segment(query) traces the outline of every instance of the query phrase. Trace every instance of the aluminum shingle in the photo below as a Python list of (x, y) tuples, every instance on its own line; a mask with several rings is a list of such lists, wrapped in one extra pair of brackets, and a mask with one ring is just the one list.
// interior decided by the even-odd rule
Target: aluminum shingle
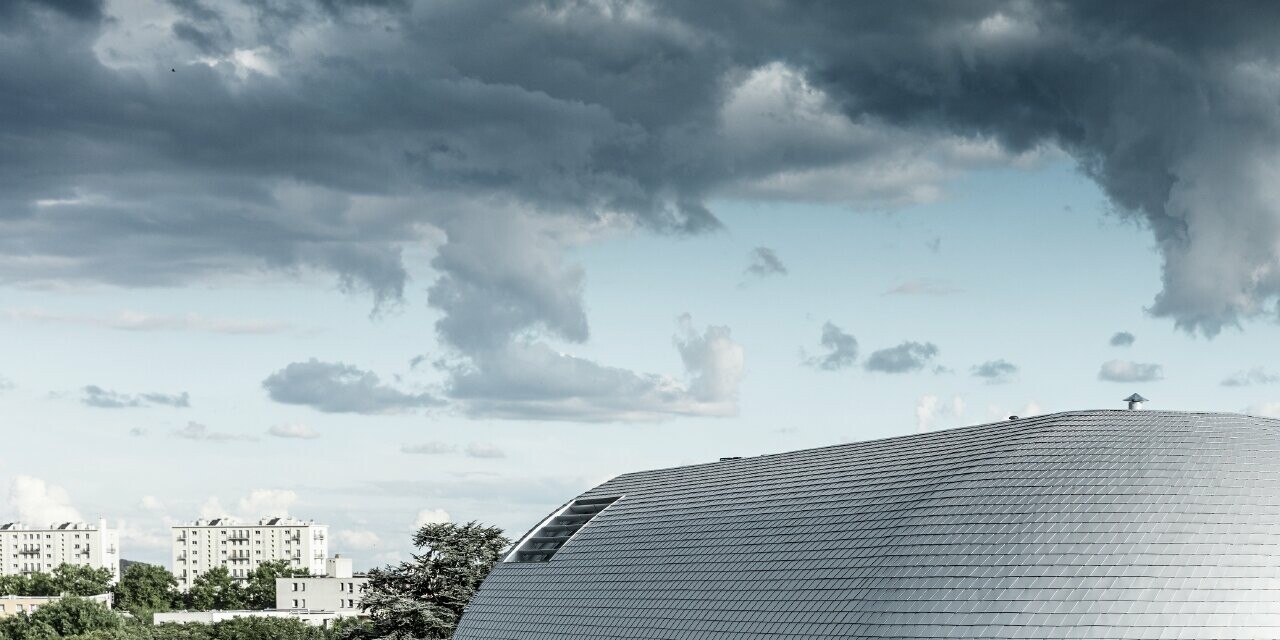
[(1152, 638), (1280, 638), (1280, 421), (1238, 415), (1144, 411), (1089, 411), (1057, 414), (927, 434), (622, 475), (578, 497), (624, 496), (579, 531), (548, 563), (500, 563), (475, 596), (455, 636), (457, 640), (836, 638)]

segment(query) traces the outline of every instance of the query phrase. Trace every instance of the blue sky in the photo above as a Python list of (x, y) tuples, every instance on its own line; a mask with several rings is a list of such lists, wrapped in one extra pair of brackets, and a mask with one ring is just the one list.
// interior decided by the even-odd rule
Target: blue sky
[[(681, 364), (670, 340), (680, 314), (729, 327), (747, 358), (736, 416), (635, 423), (587, 423), (467, 418), (445, 408), (381, 415), (331, 414), (270, 401), (260, 382), (284, 362), (317, 359), (350, 363), (417, 389), (441, 384), (436, 372), (410, 369), (409, 355), (442, 351), (429, 329), (437, 316), (422, 300), (431, 269), (415, 270), (403, 306), (371, 320), (368, 300), (306, 276), (142, 289), (97, 286), (57, 290), (6, 289), (0, 360), (13, 387), (0, 395), (13, 450), (30, 454), (7, 459), (6, 476), (33, 476), (64, 488), (81, 515), (126, 520), (126, 526), (149, 532), (125, 556), (161, 562), (168, 551), (156, 541), (168, 519), (197, 518), (210, 497), (231, 508), (255, 490), (293, 491), (297, 500), (281, 499), (292, 513), (331, 523), (336, 530), (375, 533), (377, 545), (351, 551), (366, 564), (402, 553), (417, 513), (441, 508), (454, 519), (492, 522), (517, 533), (572, 494), (621, 472), (916, 432), (922, 398), (937, 397), (936, 417), (923, 428), (942, 428), (993, 420), (1015, 412), (1121, 407), (1126, 394), (1139, 390), (1158, 408), (1237, 411), (1275, 401), (1275, 386), (1223, 387), (1227, 375), (1276, 360), (1275, 326), (1260, 322), (1207, 341), (1143, 312), (1159, 282), (1159, 260), (1144, 229), (1109, 212), (1100, 191), (1062, 158), (1029, 168), (980, 171), (957, 178), (939, 201), (889, 212), (855, 210), (849, 207), (724, 201), (713, 203), (724, 231), (680, 240), (639, 233), (599, 241), (571, 252), (587, 273), (584, 297), (593, 336), (573, 353), (642, 371), (678, 372)], [(856, 337), (862, 354), (910, 340), (936, 343), (945, 372), (877, 373), (855, 367), (827, 372), (806, 365), (828, 320)], [(82, 404), (85, 385), (125, 392), (189, 393), (191, 407), (94, 408)], [(126, 330), (94, 323), (133, 317), (202, 319), (259, 328), (266, 333), (227, 334), (191, 329)], [(1112, 359), (1159, 363), (1164, 379), (1138, 383), (1100, 381), (1099, 366)], [(503, 458), (402, 454), (402, 444), (492, 445)], [(788, 272), (763, 278), (744, 274), (752, 248), (770, 246)], [(971, 367), (1000, 358), (1019, 367), (1010, 381), (994, 385), (971, 374)], [(193, 441), (172, 435), (191, 422), (247, 440)], [(931, 294), (887, 294), (904, 283), (929, 280), (944, 292)], [(304, 425), (315, 439), (274, 438), (267, 431), (277, 425)], [(1109, 346), (1110, 337), (1123, 330), (1137, 337), (1130, 347)], [(163, 507), (143, 508), (143, 496), (152, 496)]]
[(1003, 1), (919, 4), (882, 12), (867, 3), (799, 12), (786, 3), (422, 1), (371, 3), (127, 0), (21, 0), (0, 10), (0, 94), (17, 97), (0, 109), (0, 406), (7, 451), (0, 461), (0, 521), (105, 517), (122, 527), (125, 558), (164, 563), (168, 525), (198, 517), (293, 515), (331, 524), (336, 548), (366, 567), (404, 557), (415, 523), (444, 519), (493, 523), (517, 535), (576, 493), (626, 471), (898, 435), (1049, 411), (1122, 407), (1121, 398), (1139, 391), (1157, 408), (1280, 414), (1276, 305), (1280, 295), (1280, 157), (1280, 54), (1262, 16), (1159, 12), (1146, 5), (1053, 5)]

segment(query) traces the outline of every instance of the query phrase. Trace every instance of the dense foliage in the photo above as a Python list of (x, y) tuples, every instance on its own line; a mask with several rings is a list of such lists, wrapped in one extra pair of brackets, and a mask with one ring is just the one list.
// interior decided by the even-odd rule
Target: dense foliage
[(0, 578), (0, 594), (41, 595), (69, 595), (39, 608), (34, 614), (22, 613), (0, 618), (0, 640), (362, 640), (422, 640), (450, 638), (467, 603), (509, 543), (498, 529), (471, 522), (464, 525), (433, 524), (422, 527), (414, 534), (413, 543), (419, 550), (411, 561), (373, 570), (361, 604), (368, 619), (343, 618), (327, 629), (308, 626), (297, 620), (277, 618), (240, 618), (212, 624), (150, 624), (154, 613), (174, 609), (265, 609), (275, 607), (275, 578), (307, 575), (284, 561), (262, 563), (244, 583), (233, 580), (225, 568), (210, 569), (196, 578), (187, 594), (178, 591), (173, 576), (163, 567), (132, 562), (113, 590), (117, 612), (82, 596), (108, 592), (108, 571), (65, 566), (52, 573)]
[(368, 626), (362, 630), (365, 638), (387, 638), (395, 640), (450, 638), (466, 605), (509, 543), (500, 529), (471, 522), (464, 525), (446, 524), (428, 524), (416, 532), (412, 543), (423, 552), (414, 555), (413, 560), (396, 566), (372, 570), (361, 606), (370, 617)]
[(181, 605), (182, 596), (177, 589), (177, 581), (169, 570), (160, 566), (141, 563), (130, 563), (113, 591), (115, 608), (132, 614), (145, 622), (150, 622), (154, 613), (170, 610)]
[(76, 565), (62, 564), (51, 573), (35, 573), (24, 575), (0, 575), (0, 595), (48, 596), (63, 595), (90, 596), (109, 592), (112, 575), (109, 569)]
[(0, 619), (0, 640), (55, 640), (62, 639), (85, 640), (341, 640), (342, 624), (330, 630), (307, 626), (298, 620), (270, 618), (239, 618), (212, 624), (165, 624), (154, 626), (126, 620), (97, 602), (69, 596), (41, 607), (33, 614), (18, 614)]

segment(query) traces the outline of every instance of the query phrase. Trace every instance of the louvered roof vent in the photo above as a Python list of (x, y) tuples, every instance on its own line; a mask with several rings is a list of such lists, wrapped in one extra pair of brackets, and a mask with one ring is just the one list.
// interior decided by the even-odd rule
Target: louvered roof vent
[(573, 501), (554, 514), (524, 537), (506, 558), (505, 562), (546, 562), (588, 522), (611, 504), (618, 500), (619, 496), (588, 498)]

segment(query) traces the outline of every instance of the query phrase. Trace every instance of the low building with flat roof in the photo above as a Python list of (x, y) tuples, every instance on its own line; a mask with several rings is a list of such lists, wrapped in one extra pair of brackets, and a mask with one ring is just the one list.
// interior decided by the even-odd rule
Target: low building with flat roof
[[(41, 607), (61, 599), (64, 596), (31, 596), (5, 595), (0, 597), (0, 618), (23, 613), (30, 614), (35, 612)], [(105, 605), (109, 610), (112, 606), (112, 598), (110, 593), (84, 597), (83, 599), (91, 600)]]
[(187, 624), (192, 623), (211, 624), (237, 618), (273, 618), (296, 619), (310, 626), (327, 627), (338, 619), (351, 615), (328, 610), (291, 609), (287, 610), (267, 610), (225, 610), (203, 611), (175, 611), (154, 613), (153, 625), (169, 624)]
[(327, 560), (325, 576), (276, 578), (276, 609), (302, 609), (318, 607), (351, 615), (361, 614), (361, 600), (368, 582), (368, 577), (353, 572), (351, 559), (338, 555)]

